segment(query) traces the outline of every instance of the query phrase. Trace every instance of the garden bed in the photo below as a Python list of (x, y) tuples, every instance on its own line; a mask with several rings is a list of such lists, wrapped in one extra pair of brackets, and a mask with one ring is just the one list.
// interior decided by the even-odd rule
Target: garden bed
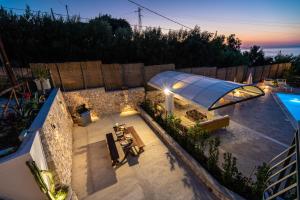
[(11, 100), (11, 101), (6, 112), (4, 110), (4, 105), (6, 104), (6, 100), (2, 99), (1, 103), (2, 107), (1, 106), (0, 125), (0, 157), (3, 157), (17, 151), (22, 142), (27, 134), (27, 130), (37, 115), (45, 100), (46, 96), (44, 95), (38, 95), (37, 93), (33, 96), (30, 95), (30, 93), (26, 93), (21, 96), (19, 96), (17, 100), (19, 101), (19, 107), (16, 103), (15, 100)]
[(157, 111), (152, 103), (147, 100), (140, 105), (142, 109), (141, 113), (146, 112), (152, 119), (147, 121), (152, 121), (155, 125), (154, 129), (159, 130), (165, 134), (163, 138), (168, 138), (170, 144), (178, 149), (182, 149), (179, 154), (175, 149), (175, 151), (179, 156), (195, 173), (220, 199), (235, 199), (233, 193), (229, 194), (227, 189), (221, 189), (220, 184), (242, 196), (248, 199), (261, 199), (262, 195), (268, 175), (268, 171), (269, 167), (265, 164), (257, 168), (256, 179), (254, 182), (251, 178), (245, 177), (240, 173), (236, 165), (237, 160), (229, 153), (224, 153), (224, 163), (219, 164), (219, 152), (218, 147), (220, 144), (220, 139), (213, 137), (204, 130), (199, 123), (185, 131), (181, 128), (180, 119), (170, 115), (166, 117), (162, 117), (162, 114)]

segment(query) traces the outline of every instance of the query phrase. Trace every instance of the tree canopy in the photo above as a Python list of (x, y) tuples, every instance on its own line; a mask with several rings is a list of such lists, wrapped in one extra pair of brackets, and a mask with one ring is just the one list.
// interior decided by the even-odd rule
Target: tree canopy
[(233, 34), (228, 36), (213, 34), (206, 31), (202, 31), (197, 26), (193, 29), (188, 31), (186, 30), (170, 31), (164, 34), (160, 28), (147, 28), (140, 32), (131, 28), (130, 24), (124, 19), (118, 19), (114, 18), (109, 15), (100, 15), (86, 22), (81, 22), (80, 16), (73, 16), (68, 19), (58, 18), (54, 19), (50, 14), (32, 12), (28, 6), (24, 14), (18, 15), (1, 7), (0, 10), (0, 30), (8, 55), (14, 66), (25, 66), (32, 62), (56, 62), (90, 60), (101, 60), (105, 63), (130, 63), (141, 62), (147, 65), (156, 64), (174, 63), (178, 67), (221, 66), (233, 66), (245, 64), (256, 65), (261, 65), (271, 62), (271, 59), (266, 59), (260, 47), (254, 46), (249, 53), (241, 53), (241, 41)]

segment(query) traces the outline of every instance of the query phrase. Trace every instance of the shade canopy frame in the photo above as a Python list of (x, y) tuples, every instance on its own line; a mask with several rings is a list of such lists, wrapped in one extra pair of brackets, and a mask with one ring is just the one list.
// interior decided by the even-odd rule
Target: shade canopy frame
[(213, 110), (248, 100), (262, 96), (265, 94), (260, 88), (252, 84), (244, 84), (228, 81), (207, 77), (205, 76), (192, 74), (174, 71), (166, 71), (158, 74), (153, 77), (148, 81), (148, 85), (159, 90), (167, 90), (172, 93), (173, 93), (175, 97), (186, 100), (189, 102), (196, 104), (208, 110)]

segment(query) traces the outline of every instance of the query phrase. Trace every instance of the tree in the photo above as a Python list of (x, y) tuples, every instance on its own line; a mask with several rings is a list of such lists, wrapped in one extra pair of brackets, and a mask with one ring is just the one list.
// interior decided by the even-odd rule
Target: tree
[(226, 38), (227, 44), (229, 50), (238, 51), (240, 51), (240, 48), (241, 44), (242, 44), (240, 39), (235, 37), (235, 34), (232, 34), (230, 35)]
[(272, 62), (272, 58), (265, 58), (264, 53), (261, 47), (255, 45), (251, 47), (249, 53), (248, 51), (244, 52), (244, 56), (248, 59), (248, 62), (250, 66), (257, 66), (269, 64)]
[(56, 62), (90, 60), (101, 60), (105, 63), (128, 63), (141, 62), (147, 65), (173, 63), (179, 68), (191, 67), (212, 66), (225, 67), (245, 64), (258, 65), (269, 63), (271, 61), (265, 58), (262, 50), (258, 47), (253, 47), (251, 51), (243, 55), (240, 49), (242, 41), (233, 34), (228, 36), (213, 34), (202, 30), (197, 26), (190, 30), (169, 31), (166, 35), (160, 28), (147, 28), (141, 31), (133, 30), (128, 22), (124, 19), (118, 19), (108, 15), (100, 15), (86, 22), (80, 22), (80, 16), (72, 16), (67, 20), (61, 17), (53, 19), (50, 14), (32, 12), (28, 6), (23, 15), (17, 15), (13, 12), (9, 12), (2, 7), (0, 9), (0, 29), (4, 44), (7, 48), (7, 53), (13, 66), (26, 66), (32, 62)]

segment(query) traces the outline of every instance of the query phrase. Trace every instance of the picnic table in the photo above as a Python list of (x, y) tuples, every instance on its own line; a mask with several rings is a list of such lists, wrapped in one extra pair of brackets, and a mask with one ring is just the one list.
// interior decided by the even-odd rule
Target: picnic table
[(140, 137), (135, 130), (133, 126), (129, 126), (131, 127), (127, 127), (125, 130), (125, 136), (127, 135), (131, 135), (132, 137), (133, 142), (132, 143), (134, 147), (138, 147), (139, 151), (139, 152), (143, 152), (144, 150), (143, 148), (145, 145), (141, 139)]
[(112, 142), (108, 140), (108, 146), (110, 151), (110, 155), (113, 162), (113, 166), (119, 163), (123, 163), (124, 160), (128, 158), (129, 153), (130, 153), (135, 156), (136, 156), (143, 152), (144, 150), (143, 148), (145, 145), (136, 131), (133, 126), (128, 127), (127, 128), (125, 124), (121, 124), (113, 127), (117, 138), (117, 142), (119, 142), (121, 146), (124, 153), (124, 158), (119, 162), (116, 158), (118, 159), (119, 157), (115, 155), (116, 153), (114, 150), (115, 143), (112, 144)]

